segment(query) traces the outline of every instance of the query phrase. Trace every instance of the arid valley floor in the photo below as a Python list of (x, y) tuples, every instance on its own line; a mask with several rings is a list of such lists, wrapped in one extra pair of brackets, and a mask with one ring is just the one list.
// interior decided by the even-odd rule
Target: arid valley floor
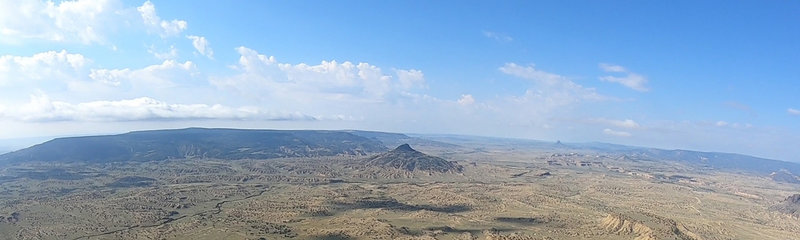
[(16, 164), (0, 168), (0, 239), (800, 239), (800, 212), (786, 211), (795, 207), (787, 198), (800, 192), (800, 184), (776, 181), (768, 175), (704, 168), (686, 163), (640, 159), (633, 155), (606, 153), (586, 150), (538, 149), (516, 146), (512, 144), (459, 141), (447, 144), (419, 141), (413, 148), (428, 155), (458, 162), (459, 170), (421, 170), (419, 161), (409, 169), (370, 164), (377, 154), (228, 160), (196, 158), (116, 163), (68, 163), (36, 162)]

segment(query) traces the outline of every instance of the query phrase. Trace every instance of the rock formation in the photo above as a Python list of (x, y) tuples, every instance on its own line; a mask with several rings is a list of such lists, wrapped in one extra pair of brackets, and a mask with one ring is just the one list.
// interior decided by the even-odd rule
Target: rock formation
[(404, 144), (399, 146), (395, 149), (388, 152), (366, 159), (366, 166), (389, 167), (411, 172), (416, 171), (424, 171), (446, 173), (457, 173), (462, 172), (463, 167), (456, 162), (445, 160), (441, 158), (428, 155), (413, 149), (408, 144)]

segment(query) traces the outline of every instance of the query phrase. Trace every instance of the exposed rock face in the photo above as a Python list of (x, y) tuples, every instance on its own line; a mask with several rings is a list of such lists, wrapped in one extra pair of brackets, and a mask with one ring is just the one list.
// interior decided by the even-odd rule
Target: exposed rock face
[(645, 213), (634, 213), (626, 214), (612, 213), (602, 219), (600, 224), (607, 232), (622, 235), (633, 235), (635, 240), (649, 240), (664, 239), (687, 240), (696, 240), (701, 238), (687, 229), (685, 226), (670, 219)]
[(462, 172), (463, 167), (456, 162), (445, 160), (441, 158), (428, 155), (412, 149), (408, 144), (404, 144), (391, 151), (370, 158), (365, 161), (368, 166), (389, 167), (399, 169), (411, 172), (416, 171), (423, 171), (447, 173), (455, 173)]
[(8, 217), (0, 215), (0, 223), (5, 222), (11, 223), (15, 223), (19, 221), (19, 217), (20, 215), (18, 212), (14, 212), (7, 216)]
[(784, 169), (775, 172), (773, 172), (769, 175), (772, 180), (777, 182), (796, 183), (800, 183), (800, 178), (799, 178), (790, 172)]
[(634, 239), (639, 240), (648, 240), (655, 239), (653, 235), (653, 230), (647, 226), (643, 224), (628, 218), (622, 215), (618, 214), (611, 214), (602, 220), (601, 224), (608, 232), (617, 234), (624, 235), (632, 234), (638, 236)]
[(790, 203), (792, 204), (796, 204), (800, 205), (800, 194), (794, 194), (794, 195), (787, 197), (787, 198), (784, 202)]
[(800, 194), (793, 194), (785, 199), (780, 203), (770, 207), (770, 210), (776, 211), (791, 215), (800, 218)]

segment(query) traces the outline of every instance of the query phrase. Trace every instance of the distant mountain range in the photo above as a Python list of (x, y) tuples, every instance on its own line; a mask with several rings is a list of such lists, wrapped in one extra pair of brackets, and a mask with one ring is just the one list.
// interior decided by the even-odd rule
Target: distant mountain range
[(765, 175), (784, 169), (788, 173), (800, 176), (800, 164), (736, 154), (679, 150), (668, 150), (618, 145), (603, 143), (566, 143), (529, 140), (450, 135), (408, 135), (404, 134), (353, 130), (331, 131), (309, 130), (256, 130), (189, 128), (187, 129), (140, 131), (116, 135), (58, 138), (20, 150), (0, 155), (0, 163), (11, 163), (35, 161), (48, 162), (86, 162), (95, 163), (137, 161), (156, 161), (168, 159), (199, 158), (211, 158), (228, 160), (243, 159), (262, 159), (286, 157), (309, 157), (343, 155), (369, 155), (386, 152), (391, 147), (409, 143), (419, 146), (427, 146), (443, 148), (479, 149), (485, 146), (493, 146), (540, 151), (567, 152), (575, 151), (621, 155), (633, 161), (669, 161), (686, 163), (704, 168), (754, 172)]
[(800, 163), (774, 160), (739, 154), (714, 152), (705, 152), (685, 150), (668, 150), (652, 148), (634, 147), (601, 143), (586, 143), (584, 144), (564, 144), (567, 148), (571, 147), (577, 149), (588, 149), (597, 151), (624, 154), (632, 159), (656, 161), (675, 161), (715, 169), (719, 169), (745, 171), (766, 174), (781, 170), (786, 170), (796, 175), (800, 174)]
[(477, 148), (488, 145), (501, 146), (516, 149), (524, 149), (536, 151), (565, 152), (581, 152), (623, 155), (629, 159), (637, 161), (663, 161), (680, 162), (700, 167), (715, 169), (751, 172), (766, 175), (783, 169), (795, 175), (800, 175), (800, 163), (761, 158), (752, 156), (730, 153), (707, 152), (684, 150), (669, 150), (594, 142), (586, 143), (573, 143), (551, 142), (535, 140), (453, 135), (411, 135), (415, 137), (425, 138), (430, 140), (450, 143), (462, 146)]

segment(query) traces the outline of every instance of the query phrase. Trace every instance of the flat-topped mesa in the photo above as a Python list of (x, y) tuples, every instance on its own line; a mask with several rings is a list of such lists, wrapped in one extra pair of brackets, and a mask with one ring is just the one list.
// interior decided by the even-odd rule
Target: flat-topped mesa
[(18, 151), (0, 155), (0, 163), (39, 162), (65, 162), (92, 163), (160, 161), (170, 159), (186, 159), (205, 158), (226, 160), (282, 158), (287, 157), (314, 157), (348, 155), (359, 156), (387, 151), (382, 142), (343, 131), (305, 130), (261, 130), (188, 128), (184, 129), (141, 131), (114, 135), (60, 138)]
[(424, 171), (446, 173), (457, 173), (462, 172), (463, 168), (456, 162), (448, 161), (438, 157), (428, 155), (413, 149), (407, 144), (402, 144), (393, 150), (370, 158), (366, 160), (366, 165), (380, 167), (389, 167), (412, 172), (415, 171)]

